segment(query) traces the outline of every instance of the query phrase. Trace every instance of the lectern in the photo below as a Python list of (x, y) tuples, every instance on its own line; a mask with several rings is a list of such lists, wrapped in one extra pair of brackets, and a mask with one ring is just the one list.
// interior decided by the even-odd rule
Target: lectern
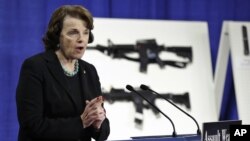
[(132, 139), (128, 140), (118, 140), (121, 141), (201, 141), (201, 135), (180, 135), (176, 137), (166, 136), (146, 136), (136, 137), (132, 137)]
[(203, 123), (202, 135), (194, 134), (186, 134), (178, 135), (175, 137), (170, 136), (172, 135), (160, 136), (147, 136), (131, 137), (131, 139), (127, 140), (118, 140), (121, 141), (205, 141), (215, 138), (222, 141), (223, 140), (228, 139), (230, 135), (230, 125), (240, 125), (242, 124), (242, 120), (225, 120), (227, 121), (223, 121), (207, 122)]

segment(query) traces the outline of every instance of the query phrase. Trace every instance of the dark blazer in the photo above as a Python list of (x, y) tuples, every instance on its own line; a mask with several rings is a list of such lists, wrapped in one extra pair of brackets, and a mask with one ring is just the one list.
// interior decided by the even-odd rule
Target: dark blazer
[[(101, 141), (107, 139), (110, 131), (109, 122), (107, 118), (104, 121), (99, 131), (95, 131), (93, 127), (83, 128), (80, 116), (85, 107), (85, 102), (82, 103), (82, 99), (78, 96), (71, 93), (70, 85), (67, 83), (65, 74), (55, 53), (51, 51), (48, 51), (29, 58), (25, 60), (22, 66), (16, 93), (17, 111), (19, 123), (20, 126), (18, 140), (21, 141), (90, 141), (91, 137)], [(100, 95), (101, 95), (101, 88), (98, 75), (94, 66), (82, 60), (79, 60), (79, 65), (80, 81), (82, 86), (82, 90), (85, 100), (90, 100)]]

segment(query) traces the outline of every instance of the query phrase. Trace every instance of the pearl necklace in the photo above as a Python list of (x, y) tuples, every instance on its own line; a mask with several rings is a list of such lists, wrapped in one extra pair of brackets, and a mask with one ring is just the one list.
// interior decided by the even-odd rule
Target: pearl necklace
[(63, 69), (65, 75), (70, 76), (68, 77), (73, 77), (74, 76), (78, 73), (79, 69), (79, 63), (77, 59), (74, 65), (74, 71), (72, 72), (67, 71), (63, 66), (61, 63), (61, 65)]

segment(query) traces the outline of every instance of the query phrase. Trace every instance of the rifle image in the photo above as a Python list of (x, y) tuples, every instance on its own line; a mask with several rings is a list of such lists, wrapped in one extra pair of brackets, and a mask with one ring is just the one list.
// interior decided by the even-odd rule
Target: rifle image
[(243, 25), (242, 28), (243, 43), (244, 47), (244, 55), (247, 55), (245, 56), (249, 55), (249, 45), (248, 40), (247, 27)]
[[(159, 112), (150, 105), (146, 103), (146, 105), (141, 98), (132, 92), (127, 92), (123, 89), (119, 89), (111, 88), (110, 92), (103, 92), (103, 94), (104, 100), (112, 104), (113, 103), (116, 101), (131, 101), (134, 103), (137, 115), (143, 115), (143, 108), (150, 109), (152, 109), (153, 113), (158, 116)], [(182, 94), (174, 94), (170, 93), (162, 94), (161, 95), (166, 98), (177, 104), (184, 105), (187, 109), (191, 109), (189, 97), (189, 93), (187, 92), (186, 92)], [(154, 104), (156, 99), (159, 98), (161, 99), (162, 98), (157, 95), (150, 93), (152, 92), (146, 91), (138, 91), (141, 93), (150, 101)], [(135, 117), (134, 121), (136, 122), (134, 123), (141, 125), (143, 121), (142, 116), (138, 116), (140, 117)]]
[[(112, 56), (112, 58), (123, 58), (131, 61), (140, 62), (140, 72), (147, 72), (147, 65), (152, 63), (156, 63), (161, 67), (159, 68), (164, 68), (165, 65), (167, 65), (178, 68), (185, 68), (188, 64), (192, 63), (192, 58), (193, 60), (192, 53), (192, 48), (189, 46), (170, 46), (166, 47), (163, 45), (157, 45), (156, 40), (154, 39), (147, 39), (145, 40), (137, 40), (135, 45), (131, 44), (125, 45), (117, 45), (113, 44), (111, 40), (108, 40), (108, 46), (97, 45), (94, 47), (88, 47), (87, 49), (93, 50), (97, 50), (109, 56)], [(180, 57), (188, 59), (188, 61), (179, 61), (167, 60), (163, 60), (159, 57), (159, 53), (164, 51), (172, 53), (173, 53)], [(135, 58), (127, 55), (130, 53), (138, 53), (139, 57)]]

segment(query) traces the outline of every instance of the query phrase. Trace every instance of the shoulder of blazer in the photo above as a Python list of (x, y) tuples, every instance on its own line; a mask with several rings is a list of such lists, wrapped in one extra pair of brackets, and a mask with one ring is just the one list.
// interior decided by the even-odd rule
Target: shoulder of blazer
[(94, 65), (83, 60), (79, 59), (79, 64), (82, 68), (86, 69), (86, 71), (90, 70), (91, 71), (96, 71), (96, 69)]
[(31, 62), (29, 61), (34, 62), (39, 63), (39, 62), (47, 60), (45, 61), (56, 61), (56, 57), (55, 53), (51, 51), (46, 51), (48, 52), (42, 52), (34, 55), (24, 60), (26, 61), (23, 62)]
[(34, 66), (39, 67), (39, 65), (41, 65), (43, 59), (42, 58), (42, 57), (44, 53), (41, 53), (34, 55), (25, 59), (23, 62), (22, 67), (28, 66), (32, 67), (30, 66), (36, 67)]
[(49, 62), (56, 63), (57, 61), (56, 55), (52, 52), (41, 52), (43, 53), (39, 53), (34, 55), (30, 57), (25, 59), (22, 65), (22, 68), (27, 68), (27, 67), (37, 71), (37, 72), (41, 72), (42, 69), (45, 68), (46, 62)]

